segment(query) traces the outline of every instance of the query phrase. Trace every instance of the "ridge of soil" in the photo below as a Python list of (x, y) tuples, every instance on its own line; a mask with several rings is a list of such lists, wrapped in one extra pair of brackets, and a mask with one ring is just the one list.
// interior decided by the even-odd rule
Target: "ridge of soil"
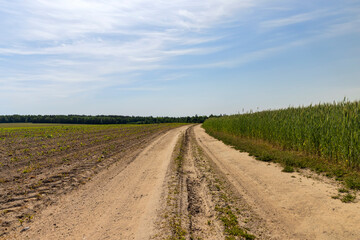
[[(195, 139), (194, 127), (190, 127), (185, 131), (184, 135), (180, 138), (172, 158), (173, 160), (167, 176), (167, 186), (162, 198), (164, 202), (160, 205), (164, 207), (160, 210), (157, 224), (161, 226), (152, 239), (249, 239), (254, 239), (254, 236), (249, 233), (249, 229), (257, 231), (262, 228), (259, 221), (255, 222), (246, 210), (246, 206), (240, 202), (215, 169), (209, 158), (205, 155)], [(229, 215), (233, 218), (229, 220)]]

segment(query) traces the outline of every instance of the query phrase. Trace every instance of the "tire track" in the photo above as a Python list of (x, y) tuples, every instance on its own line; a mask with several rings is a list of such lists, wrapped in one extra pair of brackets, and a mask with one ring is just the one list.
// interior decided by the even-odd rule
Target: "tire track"
[(168, 189), (162, 198), (166, 200), (158, 221), (158, 225), (162, 227), (158, 233), (154, 236), (154, 239), (207, 239), (211, 240), (220, 239), (255, 239), (252, 235), (247, 233), (246, 226), (243, 224), (246, 219), (241, 216), (237, 207), (237, 200), (233, 197), (231, 193), (221, 181), (216, 173), (213, 169), (208, 159), (196, 142), (193, 127), (190, 127), (185, 133), (174, 152), (172, 168), (168, 174)]

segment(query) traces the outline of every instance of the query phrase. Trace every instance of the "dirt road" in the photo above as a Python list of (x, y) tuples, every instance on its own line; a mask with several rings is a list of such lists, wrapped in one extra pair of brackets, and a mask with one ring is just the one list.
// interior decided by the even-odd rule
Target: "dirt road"
[(248, 205), (254, 216), (258, 216), (265, 221), (265, 226), (271, 234), (271, 238), (281, 239), (360, 239), (360, 202), (347, 204), (337, 199), (330, 198), (338, 193), (336, 183), (328, 180), (318, 180), (311, 178), (304, 177), (298, 173), (283, 173), (280, 166), (259, 161), (245, 153), (241, 153), (207, 135), (203, 129), (196, 125), (195, 130), (196, 138), (200, 145), (222, 173), (226, 176), (227, 180), (232, 184), (235, 190)]
[(128, 156), (129, 161), (120, 161), (96, 176), (89, 182), (76, 191), (68, 194), (36, 216), (32, 222), (21, 227), (30, 227), (28, 230), (11, 235), (9, 239), (170, 239), (223, 239), (227, 236), (237, 239), (277, 239), (360, 239), (360, 202), (347, 204), (330, 197), (337, 194), (337, 186), (332, 181), (305, 177), (299, 173), (283, 173), (279, 166), (255, 160), (245, 153), (241, 153), (207, 135), (201, 127), (197, 125), (178, 128), (161, 135), (138, 155)]

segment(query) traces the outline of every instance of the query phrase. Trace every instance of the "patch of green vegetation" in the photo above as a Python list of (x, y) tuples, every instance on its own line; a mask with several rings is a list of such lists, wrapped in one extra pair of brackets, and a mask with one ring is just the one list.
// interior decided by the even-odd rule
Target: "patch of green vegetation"
[(292, 166), (286, 165), (282, 171), (283, 172), (291, 173), (294, 172), (294, 168)]
[(223, 224), (225, 229), (226, 239), (236, 239), (235, 236), (240, 236), (248, 240), (256, 239), (255, 238), (255, 236), (250, 234), (245, 230), (240, 228), (239, 225), (238, 220), (236, 216), (232, 211), (231, 207), (229, 205), (225, 207), (216, 206), (215, 209), (219, 214), (220, 216), (220, 220), (221, 220)]
[(321, 173), (329, 177), (333, 177), (337, 180), (343, 182), (347, 188), (354, 190), (360, 190), (360, 172), (355, 169), (337, 163), (314, 155), (306, 154), (302, 152), (286, 150), (280, 147), (261, 140), (258, 140), (245, 137), (241, 137), (226, 133), (212, 130), (211, 128), (205, 128), (207, 133), (242, 152), (248, 152), (250, 156), (254, 156), (256, 159), (268, 162), (275, 162), (281, 164), (284, 168), (283, 172), (292, 172), (298, 169), (307, 168), (317, 173)]
[(35, 168), (34, 166), (30, 165), (26, 167), (22, 170), (22, 173), (28, 173), (32, 172)]
[(29, 222), (33, 219), (34, 215), (25, 214), (22, 216), (20, 216), (19, 215), (18, 220), (20, 224), (20, 225), (24, 225), (22, 224), (26, 221)]
[(340, 199), (341, 196), (339, 194), (337, 195), (331, 196), (331, 198), (336, 199)]
[(170, 225), (172, 232), (172, 236), (168, 239), (171, 240), (186, 240), (185, 236), (186, 236), (187, 233), (185, 229), (182, 228), (181, 220), (180, 217), (172, 217), (170, 220)]
[(351, 189), (358, 190), (360, 190), (360, 175), (355, 173), (353, 174), (349, 174), (351, 175), (346, 176), (344, 180), (347, 187)]
[(274, 156), (264, 153), (265, 154), (261, 155), (257, 154), (256, 159), (259, 160), (263, 161), (268, 162), (272, 161), (274, 158)]
[(342, 202), (347, 203), (353, 202), (355, 200), (356, 196), (349, 193), (348, 193), (342, 197), (341, 200)]
[(338, 189), (339, 193), (349, 193), (349, 190), (345, 188), (340, 188)]

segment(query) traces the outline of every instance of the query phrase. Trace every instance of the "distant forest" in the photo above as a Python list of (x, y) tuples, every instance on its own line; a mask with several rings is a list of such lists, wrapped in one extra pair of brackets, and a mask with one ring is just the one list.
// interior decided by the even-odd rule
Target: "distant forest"
[(95, 116), (87, 115), (0, 115), (0, 123), (57, 123), (80, 124), (143, 124), (166, 123), (202, 123), (209, 117), (205, 116), (197, 116), (197, 115), (190, 117), (151, 117), (130, 116), (108, 115), (99, 115)]

